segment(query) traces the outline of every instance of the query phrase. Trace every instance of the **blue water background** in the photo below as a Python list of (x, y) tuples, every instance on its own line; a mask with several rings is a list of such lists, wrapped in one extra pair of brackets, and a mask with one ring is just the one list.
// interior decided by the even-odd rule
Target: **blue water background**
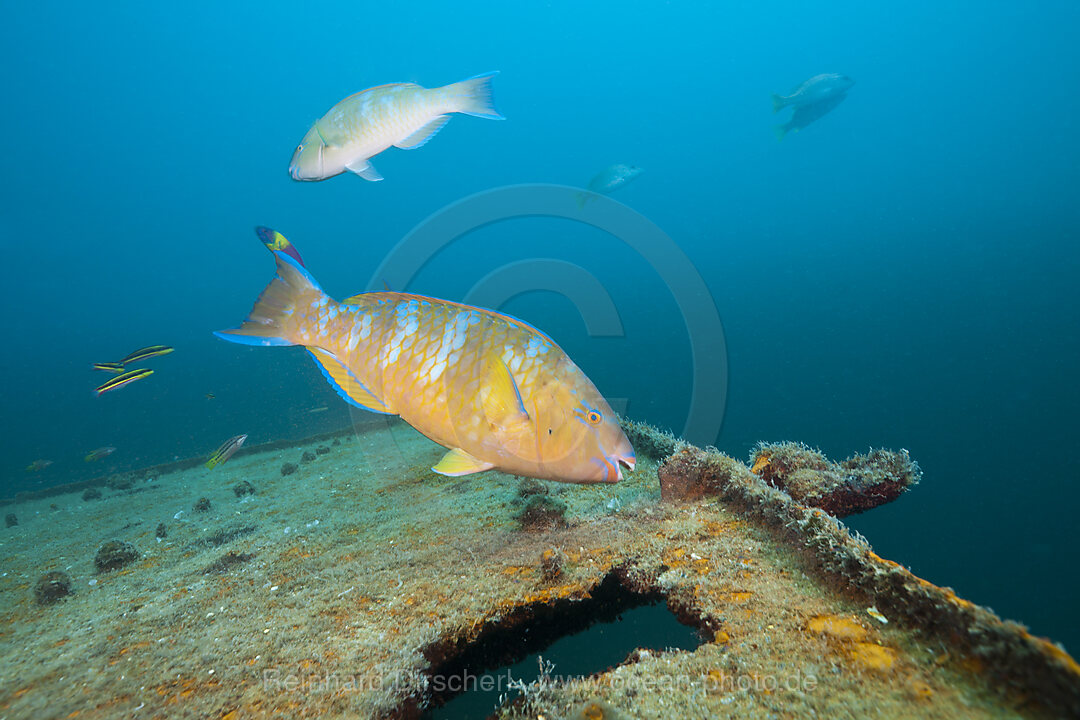
[[(851, 519), (879, 553), (1076, 649), (1080, 634), (1074, 615), (1080, 554), (1074, 532), (1080, 501), (1077, 431), (1080, 294), (1078, 288), (1078, 5), (1047, 3), (669, 3), (422, 4), (386, 3), (25, 3), (9, 6), (0, 33), (5, 151), (0, 222), (4, 267), (2, 495), (205, 453), (241, 431), (260, 442), (341, 427), (351, 418), (301, 350), (245, 348), (215, 340), (209, 331), (238, 324), (270, 276), (272, 262), (251, 231), (257, 223), (279, 228), (297, 244), (314, 276), (337, 298), (361, 291), (390, 247), (429, 214), (471, 193), (507, 184), (546, 182), (581, 186), (612, 162), (640, 164), (647, 172), (614, 196), (653, 220), (678, 242), (709, 284), (726, 328), (730, 380), (726, 420), (715, 445), (743, 459), (758, 440), (801, 440), (837, 458), (872, 447), (908, 448), (926, 472), (923, 484), (894, 504)], [(561, 257), (589, 269), (611, 293), (626, 329), (624, 338), (590, 338), (574, 305), (549, 293), (527, 293), (503, 307), (553, 334), (607, 395), (628, 398), (630, 416), (681, 429), (691, 393), (689, 343), (672, 295), (644, 260), (599, 231), (564, 220), (511, 221), (472, 233), (432, 260), (408, 289), (457, 300), (490, 270), (526, 257)], [(496, 99), (506, 123), (461, 116), (417, 152), (390, 150), (374, 160), (387, 181), (373, 185), (350, 175), (308, 185), (291, 181), (288, 158), (311, 122), (338, 99), (369, 86), (402, 80), (435, 86), (497, 68)], [(858, 83), (834, 113), (778, 144), (769, 97), (819, 72), (848, 73)], [(155, 342), (175, 345), (177, 352), (152, 362), (154, 377), (97, 399), (90, 390), (105, 378), (88, 366)], [(82, 455), (104, 444), (119, 450), (93, 466)], [(23, 470), (38, 457), (55, 463), (40, 474)]]

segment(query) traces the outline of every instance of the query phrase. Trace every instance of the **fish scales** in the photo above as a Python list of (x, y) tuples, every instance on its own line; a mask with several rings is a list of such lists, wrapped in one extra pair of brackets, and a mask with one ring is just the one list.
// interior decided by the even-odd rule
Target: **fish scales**
[(300, 330), (303, 344), (318, 345), (332, 351), (383, 404), (433, 440), (444, 445), (458, 445), (458, 432), (464, 432), (466, 439), (475, 443), (480, 437), (480, 422), (485, 419), (469, 399), (477, 397), (484, 376), (484, 363), (492, 349), (507, 366), (526, 404), (537, 388), (534, 380), (543, 362), (556, 369), (567, 359), (563, 352), (536, 331), (501, 316), (433, 298), (402, 293), (386, 292), (364, 295), (359, 304), (316, 303)]

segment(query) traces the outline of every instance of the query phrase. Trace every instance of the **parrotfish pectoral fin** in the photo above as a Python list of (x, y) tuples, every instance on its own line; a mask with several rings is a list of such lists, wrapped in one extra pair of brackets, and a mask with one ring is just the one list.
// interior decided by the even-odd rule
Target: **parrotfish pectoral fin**
[(450, 119), (450, 115), (441, 115), (436, 118), (418, 130), (402, 140), (394, 144), (397, 148), (408, 150), (419, 148), (425, 144), (440, 131)]
[(304, 265), (302, 258), (294, 246), (280, 233), (272, 229), (262, 226), (258, 226), (254, 229), (257, 235), (266, 247), (272, 251), (280, 251), (284, 252), (292, 257), (302, 266)]
[(491, 119), (502, 120), (506, 119), (494, 108), (491, 82), (498, 71), (478, 75), (446, 87), (455, 98), (457, 102), (456, 111), (464, 114)]
[(480, 389), (481, 400), (485, 416), (490, 424), (503, 431), (511, 432), (528, 426), (530, 418), (524, 407), (519, 389), (512, 375), (500, 356), (493, 352), (488, 355), (485, 369), (484, 384)]
[(277, 266), (277, 274), (259, 297), (247, 319), (237, 328), (213, 333), (219, 338), (241, 344), (264, 346), (284, 346), (297, 344), (300, 314), (293, 311), (328, 299), (310, 273), (292, 256), (280, 250), (273, 250)]
[(461, 476), (489, 470), (495, 464), (479, 460), (458, 447), (447, 452), (444, 456), (432, 469), (436, 473), (448, 476)]
[(777, 113), (787, 105), (787, 99), (775, 93), (771, 95), (773, 107), (773, 113)]
[(348, 164), (344, 167), (350, 171), (369, 181), (376, 182), (384, 179), (374, 167), (367, 159), (359, 159)]
[(332, 353), (317, 347), (308, 347), (309, 351), (328, 381), (341, 397), (351, 404), (362, 409), (381, 414), (395, 414), (383, 402), (364, 386), (342, 362)]

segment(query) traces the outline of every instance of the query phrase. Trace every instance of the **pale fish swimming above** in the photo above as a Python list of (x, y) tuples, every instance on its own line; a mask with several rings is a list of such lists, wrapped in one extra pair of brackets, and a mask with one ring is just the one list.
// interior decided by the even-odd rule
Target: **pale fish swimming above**
[(625, 185), (640, 175), (644, 171), (641, 167), (622, 164), (616, 164), (606, 168), (591, 179), (588, 185), (588, 193), (583, 192), (578, 194), (578, 207), (583, 208), (586, 202), (597, 194), (608, 194)]
[(293, 154), (289, 170), (293, 180), (320, 181), (350, 171), (369, 181), (383, 180), (369, 159), (392, 146), (404, 149), (417, 149), (427, 142), (449, 121), (452, 112), (499, 120), (505, 118), (494, 109), (491, 87), (492, 78), (498, 73), (492, 72), (438, 88), (428, 89), (412, 83), (396, 83), (374, 87), (349, 96), (335, 105), (310, 128)]
[(622, 469), (635, 467), (634, 451), (607, 402), (577, 365), (547, 336), (519, 320), (500, 313), (425, 296), (394, 292), (364, 293), (339, 302), (326, 295), (306, 269), (287, 253), (273, 250), (278, 273), (259, 298), (247, 320), (239, 328), (214, 333), (223, 339), (248, 345), (305, 346), (333, 387), (351, 404), (374, 412), (396, 415), (449, 451), (432, 470), (453, 477), (493, 469), (524, 476), (574, 483), (615, 482), (622, 478)]

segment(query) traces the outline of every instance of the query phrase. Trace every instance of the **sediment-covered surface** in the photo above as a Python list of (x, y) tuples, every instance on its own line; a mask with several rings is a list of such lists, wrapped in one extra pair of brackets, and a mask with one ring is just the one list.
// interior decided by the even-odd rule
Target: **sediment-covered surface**
[[(480, 642), (499, 641), (512, 657), (516, 628), (574, 611), (588, 598), (617, 592), (662, 598), (687, 622), (702, 628), (707, 641), (695, 651), (641, 651), (616, 668), (586, 679), (537, 682), (501, 714), (513, 718), (804, 717), (1060, 717), (1080, 712), (1080, 670), (1066, 653), (882, 559), (822, 510), (805, 508), (760, 480), (742, 463), (633, 429), (640, 463), (628, 478), (616, 486), (575, 486), (524, 480), (495, 473), (449, 479), (428, 470), (444, 452), (406, 426), (394, 424), (355, 435), (245, 454), (212, 471), (197, 467), (138, 479), (134, 486), (84, 501), (80, 492), (12, 504), (20, 522), (0, 535), (0, 716), (14, 717), (411, 717), (419, 715), (433, 691)], [(664, 467), (668, 476), (707, 491), (661, 500), (660, 459), (646, 456), (643, 447), (659, 456), (680, 450)], [(70, 578), (70, 593), (41, 600), (34, 587), (50, 571)], [(120, 564), (99, 570), (94, 557), (111, 541), (131, 546), (111, 546)]]

